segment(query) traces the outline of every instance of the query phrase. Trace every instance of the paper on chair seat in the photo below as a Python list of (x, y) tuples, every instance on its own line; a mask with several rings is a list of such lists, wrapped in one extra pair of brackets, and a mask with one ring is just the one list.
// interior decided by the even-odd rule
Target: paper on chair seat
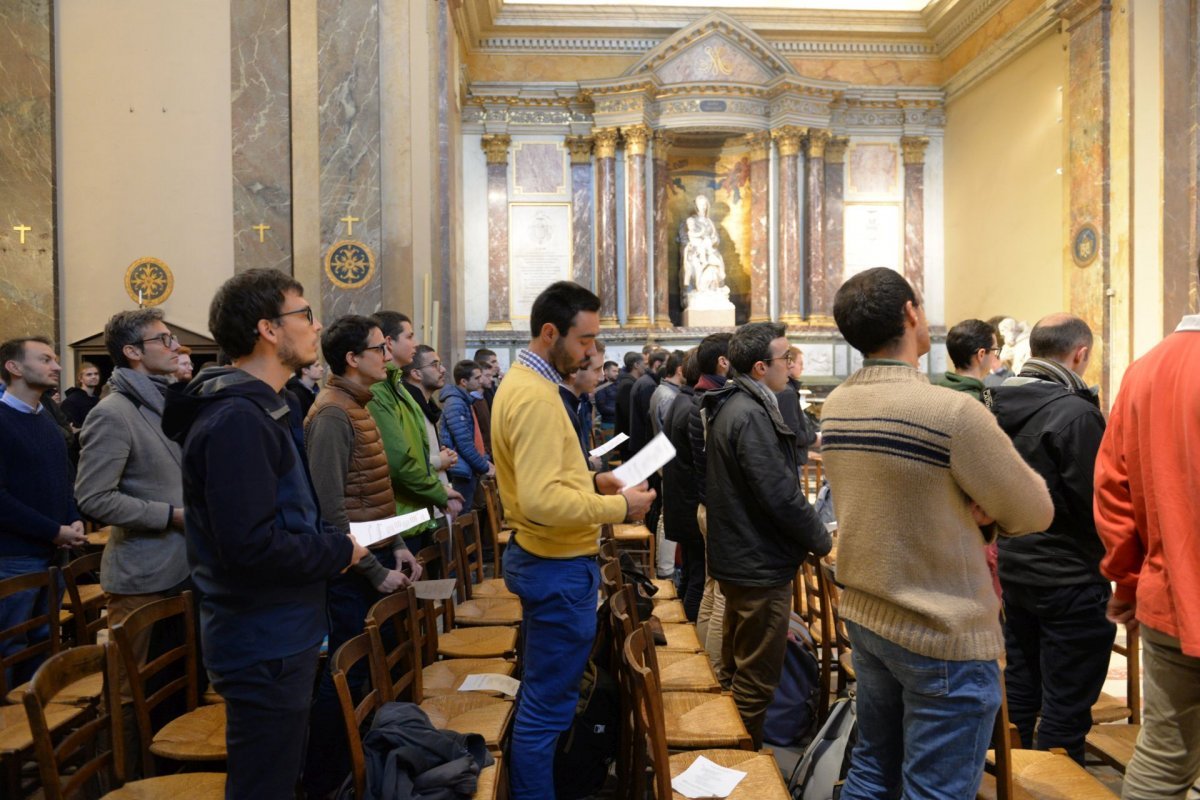
[(421, 509), (406, 514), (368, 522), (350, 522), (350, 532), (359, 544), (368, 548), (430, 519), (428, 509)]
[(452, 578), (436, 580), (420, 580), (412, 583), (417, 599), (438, 601), (450, 599), (456, 588), (456, 580)]
[(469, 674), (460, 686), (458, 691), (482, 691), (499, 692), (509, 696), (515, 696), (520, 686), (520, 681), (509, 676), (498, 674)]
[(675, 457), (677, 451), (665, 434), (660, 433), (652, 439), (634, 456), (613, 471), (613, 475), (619, 480), (625, 489), (638, 485)]
[(597, 457), (603, 456), (621, 444), (629, 439), (628, 435), (624, 433), (619, 433), (603, 445), (597, 447), (589, 451), (589, 455)]
[(672, 780), (672, 788), (688, 798), (724, 798), (729, 796), (740, 782), (748, 773), (723, 767), (700, 755), (685, 771)]

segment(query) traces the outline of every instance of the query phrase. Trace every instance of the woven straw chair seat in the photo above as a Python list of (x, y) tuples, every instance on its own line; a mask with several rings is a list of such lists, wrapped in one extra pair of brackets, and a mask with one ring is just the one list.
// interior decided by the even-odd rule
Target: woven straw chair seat
[(683, 691), (716, 693), (720, 691), (720, 686), (708, 658), (707, 654), (660, 650), (655, 653), (659, 671), (660, 689), (665, 692)]
[(204, 693), (201, 698), (201, 702), (207, 705), (218, 704), (225, 704), (225, 699), (210, 687)]
[(522, 610), (520, 600), (513, 598), (505, 598), (494, 597), (476, 599), (456, 604), (454, 617), (456, 626), (519, 625), (522, 619)]
[(153, 754), (170, 759), (182, 761), (215, 761), (226, 759), (226, 711), (224, 703), (200, 706), (168, 723), (154, 736), (150, 749)]
[(683, 624), (662, 624), (662, 629), (667, 641), (666, 645), (658, 646), (658, 651), (669, 650), (693, 653), (703, 650), (693, 625), (689, 623)]
[(438, 635), (438, 654), (445, 658), (501, 658), (516, 651), (517, 631), (514, 627), (501, 626), (497, 627), (471, 627), (457, 629)]
[[(86, 606), (92, 601), (100, 597), (105, 593), (99, 584), (80, 584), (78, 587), (81, 602)], [(63, 596), (63, 605), (68, 608), (73, 608), (73, 603), (69, 593)]]
[[(729, 800), (790, 800), (790, 795), (785, 785), (778, 765), (773, 756), (746, 750), (705, 750), (686, 752), (671, 756), (669, 760), (671, 778), (677, 777), (689, 767), (700, 755), (721, 766), (748, 773), (729, 796)], [(673, 791), (673, 800), (685, 800), (685, 796)]]
[(1116, 722), (1129, 719), (1131, 715), (1131, 711), (1126, 702), (1102, 692), (1091, 710), (1093, 724)]
[(660, 579), (656, 578), (651, 581), (658, 590), (652, 598), (655, 604), (662, 602), (679, 599), (675, 585), (673, 581), (669, 579)]
[(222, 773), (186, 773), (153, 778), (132, 782), (103, 796), (102, 800), (173, 800), (186, 797), (190, 800), (223, 800), (225, 793), (226, 774)]
[[(65, 688), (53, 698), (52, 702), (62, 705), (87, 706), (94, 702), (100, 695), (103, 690), (103, 673), (97, 673), (87, 676)], [(9, 692), (5, 699), (7, 703), (20, 706), (23, 702), (22, 698), (29, 685), (28, 682), (15, 688)]]
[(1132, 758), (1137, 737), (1141, 729), (1141, 725), (1125, 724), (1106, 724), (1093, 726), (1086, 738), (1087, 749), (1115, 768), (1123, 771)]
[(508, 544), (514, 532), (514, 529), (502, 528), (497, 534), (497, 540), (499, 544), (504, 545)]
[(670, 623), (675, 624), (688, 623), (685, 611), (682, 602), (678, 600), (671, 600), (667, 601), (656, 602), (653, 607), (652, 615), (657, 618), (664, 624)]
[[(1116, 796), (1106, 787), (1071, 759), (1060, 754), (1044, 751), (1013, 749), (1011, 753), (1014, 796), (1017, 800), (1113, 800)], [(996, 780), (994, 775), (985, 774), (977, 796), (978, 800), (993, 800), (997, 797)], [(988, 750), (988, 764), (994, 764), (994, 751)]]
[(473, 800), (494, 800), (497, 795), (497, 790), (499, 783), (498, 778), (500, 767), (500, 757), (496, 755), (496, 762), (491, 766), (484, 768), (480, 773), (478, 777), (476, 790), (473, 796)]
[(653, 535), (646, 525), (638, 523), (622, 523), (613, 525), (613, 536), (616, 541), (638, 541), (651, 538)]
[(845, 651), (839, 655), (838, 659), (839, 669), (842, 670), (849, 680), (856, 680), (856, 673), (853, 664), (852, 651)]
[[(0, 753), (14, 753), (22, 751), (32, 746), (33, 740), (24, 705), (0, 706)], [(46, 707), (47, 724), (52, 729), (71, 720), (84, 712), (83, 708), (71, 705), (52, 704)]]
[(419, 705), (421, 710), (428, 716), (433, 727), (465, 734), (476, 733), (483, 737), (489, 750), (498, 751), (514, 708), (513, 701), (475, 693), (460, 693), (429, 698)]
[[(515, 663), (498, 658), (490, 659), (472, 659), (471, 658), (441, 660), (422, 669), (422, 690), (426, 696), (457, 695), (459, 687), (468, 676), (474, 674), (498, 674), (511, 676), (515, 670)], [(475, 692), (485, 696), (492, 693)]]
[(507, 589), (503, 579), (499, 578), (486, 579), (472, 586), (471, 590), (473, 598), (491, 598), (516, 599), (516, 595)]
[(98, 547), (103, 547), (107, 545), (109, 541), (111, 533), (111, 526), (107, 526), (98, 530), (85, 535), (86, 543), (91, 546)]
[(748, 746), (751, 740), (738, 712), (732, 697), (727, 695), (695, 692), (664, 692), (662, 696), (667, 744), (669, 749), (694, 749), (712, 747), (738, 748), (744, 744)]

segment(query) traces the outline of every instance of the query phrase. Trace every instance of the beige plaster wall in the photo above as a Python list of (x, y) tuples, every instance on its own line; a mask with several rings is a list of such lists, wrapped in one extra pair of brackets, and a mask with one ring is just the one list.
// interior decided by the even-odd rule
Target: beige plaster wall
[(56, 4), (58, 18), (56, 52), (59, 152), (59, 222), (63, 331), (67, 343), (98, 333), (113, 312), (137, 305), (124, 291), (125, 270), (134, 259), (149, 255), (165, 261), (174, 273), (174, 292), (162, 306), (168, 321), (207, 335), (207, 309), (215, 289), (233, 273), (229, 0), (64, 0)]
[(1060, 36), (1052, 34), (994, 74), (948, 104), (945, 137), (945, 173), (946, 325), (971, 317), (984, 319), (1001, 313), (1031, 322), (1063, 306), (1063, 178), (1058, 172), (1063, 163), (1064, 135), (1061, 121), (1060, 88), (1066, 79), (1066, 60)]

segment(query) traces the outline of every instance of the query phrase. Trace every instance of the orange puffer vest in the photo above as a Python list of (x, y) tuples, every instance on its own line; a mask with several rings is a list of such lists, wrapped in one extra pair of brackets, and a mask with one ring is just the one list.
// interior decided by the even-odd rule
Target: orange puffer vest
[(343, 410), (352, 424), (354, 439), (349, 469), (345, 485), (345, 511), (349, 522), (371, 521), (393, 516), (396, 512), (388, 465), (381, 435), (373, 418), (366, 408), (366, 404), (373, 396), (368, 388), (340, 376), (330, 375), (324, 387), (317, 396), (306, 420), (305, 427), (325, 407), (332, 406)]

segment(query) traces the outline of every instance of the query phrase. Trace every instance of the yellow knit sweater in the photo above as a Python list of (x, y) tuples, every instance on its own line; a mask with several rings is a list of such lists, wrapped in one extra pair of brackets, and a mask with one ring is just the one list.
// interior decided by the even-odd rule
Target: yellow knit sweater
[(522, 364), (513, 365), (497, 391), (492, 411), (492, 445), (498, 485), (508, 523), (515, 531), (520, 548), (543, 558), (567, 558), (597, 554), (600, 524), (622, 522), (628, 510), (624, 496), (603, 496), (595, 492), (592, 476), (579, 450), (579, 441), (560, 397), (557, 385)]

